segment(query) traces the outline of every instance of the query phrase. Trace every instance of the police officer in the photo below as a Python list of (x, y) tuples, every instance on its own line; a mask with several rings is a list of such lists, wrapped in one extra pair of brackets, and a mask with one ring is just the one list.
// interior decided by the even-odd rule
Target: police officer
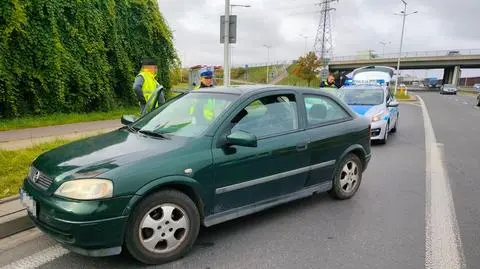
[(213, 87), (213, 72), (209, 70), (203, 70), (200, 75), (200, 85), (196, 86), (195, 89)]
[[(213, 78), (213, 73), (211, 70), (205, 69), (201, 71), (200, 76), (200, 85), (196, 86), (195, 87), (194, 89), (214, 87), (212, 82)], [(206, 104), (203, 104), (202, 109), (203, 118), (208, 121), (212, 121), (215, 116), (215, 99), (211, 98), (209, 98)], [(196, 103), (195, 103), (191, 105), (189, 112), (190, 116), (194, 114), (196, 110)]]
[(147, 102), (152, 96), (156, 89), (160, 86), (155, 77), (156, 77), (158, 68), (154, 61), (150, 59), (142, 60), (142, 67), (134, 82), (133, 87), (139, 103), (140, 109), (141, 114), (143, 114), (146, 108)]
[(336, 84), (335, 83), (335, 78), (333, 74), (331, 73), (330, 73), (326, 81), (322, 81), (321, 85), (320, 83), (320, 88), (338, 88)]

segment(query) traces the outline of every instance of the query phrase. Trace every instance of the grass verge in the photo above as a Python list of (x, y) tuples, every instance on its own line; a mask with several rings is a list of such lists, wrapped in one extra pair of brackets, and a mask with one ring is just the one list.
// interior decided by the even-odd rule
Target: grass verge
[(412, 97), (408, 94), (401, 93), (397, 92), (397, 94), (395, 96), (396, 99), (401, 100), (410, 100), (411, 98)]
[(74, 140), (56, 140), (51, 142), (39, 144), (32, 147), (20, 150), (0, 150), (0, 199), (18, 194), (18, 191), (21, 186), (26, 175), (27, 175), (29, 166), (36, 157), (45, 152), (65, 144)]
[(319, 88), (320, 86), (320, 82), (317, 78), (312, 80), (310, 84), (310, 86), (308, 86), (308, 81), (298, 77), (293, 74), (293, 69), (295, 68), (295, 64), (291, 64), (287, 69), (288, 73), (288, 76), (276, 84), (279, 85), (286, 85), (304, 87), (308, 87)]
[(128, 107), (130, 108), (117, 109), (112, 111), (106, 112), (80, 113), (69, 113), (71, 114), (58, 113), (42, 116), (34, 116), (11, 119), (3, 120), (0, 121), (0, 131), (15, 130), (15, 129), (30, 128), (49, 126), (93, 121), (106, 120), (120, 119), (121, 116), (125, 114), (138, 114), (140, 108), (136, 107)]

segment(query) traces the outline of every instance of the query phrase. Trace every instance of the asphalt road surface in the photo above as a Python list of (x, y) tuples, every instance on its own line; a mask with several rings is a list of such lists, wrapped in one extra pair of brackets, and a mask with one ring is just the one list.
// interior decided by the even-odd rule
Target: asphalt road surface
[[(470, 268), (480, 268), (480, 201), (478, 179), (479, 156), (475, 154), (480, 148), (480, 111), (473, 106), (474, 98), (470, 96), (441, 96), (437, 93), (420, 93), (428, 108), (429, 120), (424, 120), (425, 113), (420, 104), (400, 104), (400, 121), (398, 133), (390, 135), (388, 145), (374, 145), (372, 159), (357, 195), (349, 201), (337, 201), (324, 194), (283, 205), (269, 210), (202, 230), (193, 251), (186, 257), (176, 262), (151, 268), (300, 268), (372, 268), (407, 269), (429, 268), (461, 268), (462, 262)], [(125, 255), (105, 258), (90, 258), (68, 252), (39, 232), (32, 230), (27, 233), (0, 242), (0, 268), (148, 268)], [(426, 128), (430, 122), (434, 129)], [(441, 143), (438, 148), (429, 146)], [(439, 156), (443, 158), (441, 162), (437, 160)]]
[(443, 144), (443, 157), (452, 191), (455, 210), (465, 262), (468, 268), (480, 268), (480, 162), (480, 107), (476, 107), (476, 98), (472, 95), (441, 95), (437, 93), (420, 93), (428, 108), (438, 143)]

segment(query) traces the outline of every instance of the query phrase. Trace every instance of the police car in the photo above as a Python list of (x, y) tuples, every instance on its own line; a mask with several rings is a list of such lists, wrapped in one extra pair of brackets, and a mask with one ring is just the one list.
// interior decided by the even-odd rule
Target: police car
[(363, 84), (354, 84), (352, 85), (342, 87), (340, 97), (347, 105), (359, 115), (370, 119), (371, 123), (371, 140), (376, 140), (383, 144), (387, 143), (389, 134), (397, 132), (398, 126), (398, 121), (399, 115), (398, 102), (385, 85), (375, 84), (377, 85)]

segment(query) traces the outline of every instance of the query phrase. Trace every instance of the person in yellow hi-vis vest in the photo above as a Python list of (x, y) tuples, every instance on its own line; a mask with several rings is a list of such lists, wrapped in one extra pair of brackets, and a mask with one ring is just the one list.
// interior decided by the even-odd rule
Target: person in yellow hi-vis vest
[[(212, 78), (213, 80), (213, 72), (209, 70), (205, 69), (201, 71), (200, 76), (200, 85), (198, 85), (193, 89), (206, 88), (213, 87)], [(206, 104), (203, 105), (203, 118), (208, 121), (212, 121), (214, 119), (215, 115), (215, 101), (213, 98), (209, 98), (211, 99), (208, 99)], [(189, 110), (189, 114), (193, 116), (197, 105), (197, 101), (195, 103), (191, 105)]]
[(142, 67), (139, 73), (136, 77), (133, 87), (134, 91), (135, 91), (140, 108), (140, 112), (142, 115), (145, 109), (146, 109), (146, 105), (148, 101), (152, 95), (159, 86), (159, 84), (155, 78), (157, 74), (158, 69), (156, 63), (152, 60), (148, 59), (142, 61)]

